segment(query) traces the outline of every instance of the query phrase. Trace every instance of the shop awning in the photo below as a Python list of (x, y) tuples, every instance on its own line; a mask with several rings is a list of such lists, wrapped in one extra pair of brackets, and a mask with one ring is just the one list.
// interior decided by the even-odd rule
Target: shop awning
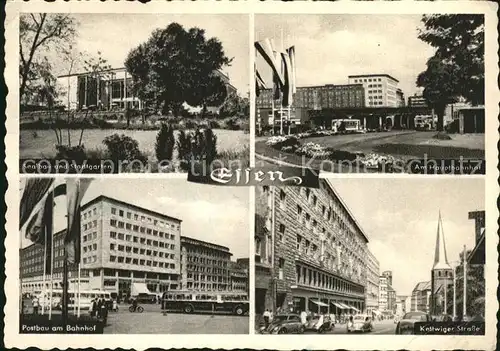
[(349, 304), (349, 308), (357, 312), (360, 312), (360, 310), (350, 305)]
[(346, 305), (342, 303), (336, 303), (341, 306), (340, 307), (340, 308), (345, 309), (349, 309), (349, 306)]
[(327, 307), (328, 305), (320, 301), (312, 300), (310, 301), (312, 302), (319, 306), (323, 306)]
[(132, 296), (136, 296), (140, 294), (151, 294), (151, 293), (148, 289), (145, 283), (133, 283), (131, 289), (131, 294)]
[(339, 303), (335, 302), (331, 302), (331, 304), (332, 304), (338, 308), (343, 309), (345, 308)]

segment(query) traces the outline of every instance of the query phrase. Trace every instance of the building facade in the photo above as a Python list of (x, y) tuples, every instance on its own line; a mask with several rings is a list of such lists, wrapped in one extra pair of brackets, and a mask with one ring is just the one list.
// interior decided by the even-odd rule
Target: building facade
[(388, 285), (387, 288), (387, 311), (392, 312), (390, 313), (395, 313), (397, 305), (396, 291), (395, 290), (391, 285)]
[(378, 301), (379, 309), (380, 312), (384, 312), (388, 311), (388, 287), (387, 278), (383, 275), (379, 277), (379, 297)]
[(239, 259), (235, 262), (230, 262), (230, 279), (231, 283), (230, 290), (234, 292), (239, 292), (243, 293), (248, 294), (249, 290), (249, 282), (248, 259)]
[(320, 189), (296, 187), (257, 187), (257, 208), (263, 205), (256, 217), (256, 296), (256, 312), (261, 313), (264, 309), (291, 308), (297, 311), (301, 310), (340, 313), (344, 310), (363, 311), (366, 307), (365, 295), (367, 271), (366, 255), (368, 239), (356, 220), (331, 185), (326, 180), (320, 180)]
[(367, 274), (366, 297), (366, 309), (367, 313), (371, 313), (374, 311), (379, 309), (379, 280), (380, 272), (379, 263), (377, 259), (371, 251), (367, 249)]
[(398, 87), (399, 81), (393, 77), (387, 74), (369, 74), (365, 75), (348, 75), (348, 84), (361, 84), (365, 90), (365, 106), (372, 107), (397, 107), (399, 99), (398, 96)]
[(416, 94), (412, 96), (409, 96), (408, 99), (408, 106), (411, 107), (427, 107), (427, 103), (425, 99), (422, 95), (418, 95)]
[[(59, 97), (59, 104), (70, 110), (80, 110), (90, 108), (94, 108), (103, 110), (141, 109), (145, 107), (143, 101), (134, 95), (132, 90), (133, 80), (131, 76), (124, 67), (106, 70), (98, 73), (84, 72), (62, 75), (57, 78), (57, 85), (60, 92)], [(213, 71), (224, 83), (226, 87), (226, 92), (228, 96), (236, 92), (236, 88), (230, 83), (229, 76), (220, 70)], [(218, 108), (214, 106), (207, 106), (211, 110)]]
[(392, 271), (385, 271), (381, 274), (386, 278), (387, 285), (392, 286), (393, 282), (392, 277)]
[(411, 311), (418, 311), (423, 312), (430, 313), (431, 297), (431, 283), (429, 280), (424, 282), (419, 282), (415, 287), (412, 292), (411, 299)]
[(232, 253), (230, 252), (229, 248), (199, 240), (183, 236), (181, 239), (181, 290), (200, 291), (227, 291), (231, 290), (231, 284), (230, 265)]

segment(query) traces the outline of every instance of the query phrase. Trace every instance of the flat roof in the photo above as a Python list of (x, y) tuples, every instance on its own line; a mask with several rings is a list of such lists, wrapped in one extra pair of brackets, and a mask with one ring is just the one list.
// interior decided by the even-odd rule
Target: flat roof
[(232, 255), (229, 248), (221, 245), (216, 244), (201, 240), (185, 236), (180, 237), (181, 241), (181, 245), (183, 242), (186, 243), (197, 245), (205, 246), (210, 248), (219, 250), (229, 254)]
[(364, 75), (349, 75), (348, 78), (356, 78), (373, 77), (386, 77), (391, 79), (397, 82), (399, 82), (399, 80), (388, 74), (366, 74)]
[(136, 205), (107, 196), (103, 195), (100, 195), (95, 198), (89, 201), (85, 204), (81, 206), (82, 210), (94, 204), (103, 200), (107, 200), (124, 206), (130, 207), (143, 212), (148, 213), (152, 215), (159, 216), (168, 219), (176, 221), (180, 223), (183, 221), (179, 219), (174, 217), (163, 214), (159, 212), (147, 209)]

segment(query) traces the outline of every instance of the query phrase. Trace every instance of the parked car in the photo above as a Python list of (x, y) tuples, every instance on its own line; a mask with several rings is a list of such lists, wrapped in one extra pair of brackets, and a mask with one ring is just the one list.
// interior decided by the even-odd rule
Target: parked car
[(411, 312), (406, 313), (398, 323), (396, 327), (396, 334), (403, 335), (403, 334), (410, 335), (414, 333), (414, 328), (415, 322), (429, 322), (432, 320), (429, 314), (422, 312), (417, 311)]
[(330, 331), (334, 328), (334, 324), (332, 320), (331, 320), (329, 316), (315, 316), (308, 321), (305, 326), (304, 325), (306, 331), (314, 331), (318, 333), (324, 333), (328, 331)]
[(372, 319), (370, 316), (361, 314), (353, 317), (353, 320), (348, 322), (347, 325), (347, 331), (348, 333), (353, 332), (370, 332), (373, 330), (373, 326)]
[(301, 322), (300, 316), (296, 314), (281, 314), (274, 317), (270, 324), (267, 328), (261, 329), (260, 334), (300, 334), (304, 333), (305, 329)]

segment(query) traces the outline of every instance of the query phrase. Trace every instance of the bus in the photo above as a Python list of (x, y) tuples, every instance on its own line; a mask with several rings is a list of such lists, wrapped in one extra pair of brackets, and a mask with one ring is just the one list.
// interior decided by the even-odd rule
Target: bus
[(232, 314), (240, 316), (247, 314), (249, 311), (249, 304), (248, 297), (245, 293), (229, 292), (210, 292), (173, 291), (163, 293), (161, 308), (163, 313), (171, 312), (196, 313)]
[[(79, 302), (80, 309), (90, 309), (91, 301), (96, 298), (101, 298), (105, 300), (109, 307), (112, 303), (111, 295), (108, 291), (94, 290), (81, 290), (80, 292), (72, 290), (68, 290), (68, 309), (78, 307), (78, 293), (80, 295), (80, 304)], [(44, 305), (47, 309), (49, 307), (52, 300), (52, 308), (57, 309), (61, 309), (62, 301), (62, 297), (63, 293), (61, 289), (53, 289), (52, 292), (52, 299), (50, 297), (50, 290), (46, 291), (45, 293), (41, 293), (38, 297), (40, 306)]]
[(359, 131), (361, 128), (360, 120), (356, 119), (335, 119), (333, 120), (332, 121), (332, 129), (339, 132), (351, 133)]

